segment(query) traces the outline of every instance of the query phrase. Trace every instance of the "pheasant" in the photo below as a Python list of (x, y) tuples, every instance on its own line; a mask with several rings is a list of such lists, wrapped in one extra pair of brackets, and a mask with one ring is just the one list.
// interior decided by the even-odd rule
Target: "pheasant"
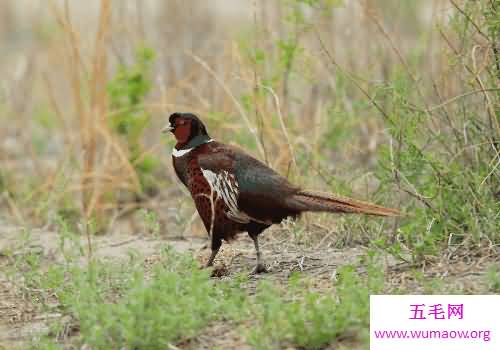
[(260, 161), (237, 148), (211, 139), (204, 124), (196, 115), (189, 113), (175, 113), (169, 116), (169, 123), (161, 132), (173, 132), (177, 142), (172, 153), (173, 165), (178, 178), (188, 189), (211, 240), (211, 255), (205, 267), (211, 267), (224, 239), (228, 242), (236, 238), (238, 233), (247, 232), (254, 243), (257, 261), (253, 273), (267, 272), (259, 247), (258, 237), (264, 230), (288, 217), (296, 217), (303, 212), (310, 211), (314, 212), (355, 213), (380, 216), (399, 216), (398, 210), (322, 192), (305, 190), (293, 185), (286, 179)]

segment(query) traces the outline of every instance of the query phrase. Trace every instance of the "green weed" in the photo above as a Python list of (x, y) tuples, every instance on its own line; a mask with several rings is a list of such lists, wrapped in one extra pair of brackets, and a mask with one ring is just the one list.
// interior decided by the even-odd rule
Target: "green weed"
[(500, 293), (500, 266), (498, 265), (494, 265), (489, 268), (487, 273), (486, 275), (486, 279), (488, 287), (489, 292), (497, 294)]
[(155, 237), (158, 237), (160, 234), (160, 228), (161, 230), (160, 224), (158, 220), (157, 214), (153, 211), (151, 210), (146, 210), (144, 209), (140, 211), (141, 216), (145, 223), (147, 231)]
[[(383, 287), (383, 275), (375, 264), (368, 264), (367, 279), (361, 278), (354, 267), (348, 266), (339, 270), (338, 282), (332, 283), (331, 293), (313, 291), (313, 281), (298, 274), (291, 275), (286, 289), (266, 281), (257, 284), (257, 293), (252, 296), (243, 288), (248, 282), (248, 276), (237, 275), (228, 280), (211, 279), (209, 270), (201, 269), (190, 255), (176, 253), (168, 246), (161, 249), (158, 260), (152, 265), (145, 265), (143, 257), (137, 252), (131, 251), (127, 259), (93, 259), (82, 265), (83, 247), (62, 222), (59, 249), (64, 259), (57, 263), (44, 264), (46, 257), (27, 249), (14, 260), (12, 273), (23, 278), (15, 278), (30, 299), (42, 310), (59, 313), (66, 316), (50, 324), (50, 333), (36, 335), (32, 342), (32, 349), (56, 349), (69, 345), (80, 347), (85, 344), (93, 349), (126, 348), (164, 349), (195, 337), (216, 321), (233, 322), (238, 330), (244, 334), (251, 345), (262, 350), (291, 345), (307, 349), (319, 349), (354, 331), (360, 335), (359, 339), (365, 341), (368, 324), (369, 294), (380, 292)], [(28, 248), (29, 231), (19, 245)], [(75, 335), (67, 335), (68, 327), (79, 330)], [(237, 326), (251, 323), (251, 328)]]
[[(177, 254), (170, 247), (162, 248), (160, 261), (149, 270), (144, 267), (143, 260), (139, 254), (130, 254), (129, 261), (92, 260), (88, 266), (80, 266), (78, 261), (68, 258), (65, 264), (53, 264), (43, 274), (35, 267), (37, 287), (57, 296), (59, 312), (70, 315), (78, 325), (79, 335), (70, 341), (76, 344), (86, 344), (94, 349), (124, 348), (163, 349), (180, 341), (194, 336), (212, 321), (219, 319), (228, 319), (243, 314), (238, 310), (245, 302), (244, 294), (239, 287), (239, 282), (223, 282), (216, 284), (209, 278), (210, 272), (199, 267), (190, 256)], [(56, 344), (46, 339), (35, 348), (52, 349)]]
[(335, 342), (339, 337), (355, 329), (360, 335), (360, 339), (366, 338), (369, 319), (369, 294), (382, 291), (383, 285), (383, 275), (374, 268), (369, 268), (368, 281), (363, 281), (352, 266), (345, 266), (338, 272), (339, 281), (332, 292), (326, 294), (309, 290), (307, 281), (296, 277), (292, 277), (287, 290), (280, 290), (266, 282), (260, 284), (254, 302), (254, 309), (257, 325), (250, 330), (247, 338), (250, 344), (259, 349), (274, 349), (288, 346), (296, 346), (306, 349), (320, 349)]

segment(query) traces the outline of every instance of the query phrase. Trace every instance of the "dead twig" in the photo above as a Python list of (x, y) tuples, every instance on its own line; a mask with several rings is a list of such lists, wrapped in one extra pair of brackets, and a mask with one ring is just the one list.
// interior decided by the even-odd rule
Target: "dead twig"
[(331, 64), (339, 70), (343, 72), (351, 81), (370, 101), (373, 105), (390, 124), (394, 126), (394, 123), (389, 116), (375, 99), (369, 94), (367, 90), (362, 87), (353, 76), (351, 73), (343, 69), (336, 61), (326, 47), (316, 27), (315, 26), (314, 30), (319, 43), (320, 43), (321, 48), (324, 53), (328, 58)]
[(223, 89), (233, 102), (246, 125), (248, 129), (254, 137), (256, 141), (257, 147), (262, 157), (265, 157), (265, 151), (260, 139), (256, 130), (251, 123), (240, 102), (236, 98), (227, 85), (216, 73), (207, 63), (198, 56), (190, 52), (186, 53), (191, 57), (207, 71), (216, 81)]

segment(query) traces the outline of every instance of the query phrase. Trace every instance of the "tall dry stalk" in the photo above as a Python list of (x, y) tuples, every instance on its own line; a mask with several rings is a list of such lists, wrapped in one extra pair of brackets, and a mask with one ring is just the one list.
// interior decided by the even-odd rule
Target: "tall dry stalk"
[[(69, 54), (69, 77), (72, 97), (74, 105), (76, 117), (79, 122), (80, 141), (83, 152), (85, 173), (93, 167), (93, 157), (89, 151), (88, 116), (82, 96), (81, 85), (81, 74), (80, 70), (83, 63), (81, 58), (79, 38), (77, 32), (72, 25), (70, 15), (69, 6), (67, 0), (65, 3), (64, 13), (54, 4), (53, 0), (49, 1), (52, 11), (59, 24), (63, 29), (66, 35), (66, 43)], [(89, 192), (86, 190), (82, 190), (82, 207), (85, 213), (89, 199)], [(82, 175), (81, 182), (82, 189), (88, 188), (88, 179)]]
[[(112, 5), (112, 0), (101, 0), (100, 4), (98, 24), (94, 40), (94, 45), (90, 65), (90, 72), (87, 76), (81, 52), (82, 48), (76, 29), (70, 18), (69, 4), (66, 0), (63, 11), (50, 2), (52, 11), (66, 36), (66, 42), (68, 54), (68, 76), (70, 84), (76, 119), (79, 126), (78, 134), (81, 148), (82, 164), (80, 176), (80, 185), (77, 189), (81, 195), (81, 205), (88, 244), (89, 258), (92, 254), (91, 231), (88, 225), (91, 220), (95, 220), (98, 225), (104, 224), (105, 210), (110, 206), (102, 202), (104, 191), (118, 191), (119, 189), (138, 190), (140, 185), (137, 175), (127, 153), (126, 148), (121, 145), (109, 129), (108, 124), (108, 119), (115, 112), (109, 110), (107, 86), (108, 82), (108, 50), (111, 27)], [(57, 105), (52, 95), (53, 106)], [(89, 99), (85, 98), (88, 91)]]
[[(106, 90), (107, 76), (107, 55), (106, 55), (109, 33), (111, 17), (111, 0), (101, 0), (98, 30), (96, 34), (95, 42), (94, 55), (92, 65), (92, 73), (90, 81), (90, 110), (87, 127), (88, 143), (88, 155), (85, 160), (85, 164), (84, 175), (90, 174), (94, 171), (94, 167), (96, 152), (96, 139), (98, 135), (98, 128), (103, 129), (107, 128), (106, 118), (107, 108), (107, 94)], [(88, 219), (92, 214), (95, 208), (100, 206), (99, 205), (101, 191), (98, 183), (94, 183), (92, 187), (92, 193), (86, 193), (87, 196), (84, 208), (85, 217)]]

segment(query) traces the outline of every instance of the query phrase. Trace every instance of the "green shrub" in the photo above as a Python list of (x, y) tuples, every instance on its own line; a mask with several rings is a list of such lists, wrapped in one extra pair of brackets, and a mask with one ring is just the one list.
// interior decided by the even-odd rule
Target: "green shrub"
[(142, 138), (145, 130), (150, 122), (150, 116), (144, 108), (144, 100), (146, 96), (150, 91), (152, 87), (152, 82), (150, 76), (150, 71), (155, 56), (153, 50), (148, 48), (142, 48), (137, 50), (135, 63), (129, 66), (123, 65), (119, 66), (117, 73), (111, 80), (108, 85), (108, 91), (113, 114), (109, 119), (111, 128), (115, 132), (125, 141), (129, 151), (130, 161), (133, 165), (138, 175), (142, 186), (141, 190), (145, 193), (152, 193), (156, 191), (152, 175), (159, 165), (159, 160), (152, 155), (144, 154), (144, 150), (142, 144)]
[[(454, 77), (465, 94), (430, 107), (433, 97), (425, 94), (440, 95), (439, 87), (435, 84), (434, 91), (427, 91), (420, 79), (415, 79), (410, 71), (417, 71), (418, 53), (408, 66), (395, 67), (390, 80), (378, 91), (380, 100), (388, 101), (385, 119), (393, 144), (382, 149), (377, 175), (381, 183), (379, 192), (400, 191), (400, 203), (408, 216), (402, 219), (398, 231), (401, 243), (406, 247), (414, 262), (421, 262), (429, 255), (438, 255), (450, 245), (465, 249), (479, 249), (486, 244), (498, 244), (500, 240), (500, 222), (498, 218), (500, 203), (497, 193), (500, 174), (496, 161), (499, 147), (498, 135), (500, 131), (493, 120), (500, 117), (500, 109), (493, 113), (490, 104), (498, 106), (500, 102), (500, 93), (496, 92), (480, 92), (483, 88), (495, 90), (498, 68), (493, 66), (477, 78), (471, 68), (471, 64), (451, 47), (447, 54)], [(461, 37), (464, 53), (472, 50), (478, 30), (489, 28), (495, 8), (481, 2), (465, 1), (464, 12), (457, 11), (451, 19), (448, 30)], [(490, 57), (484, 57), (493, 62), (498, 58), (492, 50)], [(468, 93), (478, 89), (478, 93)], [(484, 99), (487, 93), (489, 101)], [(394, 250), (394, 244), (388, 248)]]

